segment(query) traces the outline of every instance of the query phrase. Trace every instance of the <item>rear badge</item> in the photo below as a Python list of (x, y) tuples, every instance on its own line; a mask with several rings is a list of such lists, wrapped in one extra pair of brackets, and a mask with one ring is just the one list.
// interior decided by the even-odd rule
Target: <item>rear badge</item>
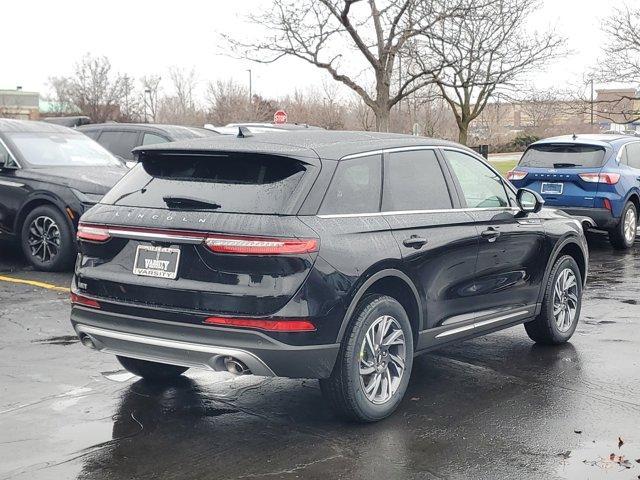
[(180, 248), (175, 248), (159, 247), (143, 245), (138, 245), (134, 262), (133, 273), (137, 275), (171, 279), (176, 279), (180, 255)]

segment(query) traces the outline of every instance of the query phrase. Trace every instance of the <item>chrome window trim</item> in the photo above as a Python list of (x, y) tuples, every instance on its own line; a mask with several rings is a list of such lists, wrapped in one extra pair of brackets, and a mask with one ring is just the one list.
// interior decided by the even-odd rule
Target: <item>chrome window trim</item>
[(316, 215), (316, 217), (324, 219), (341, 218), (355, 218), (364, 217), (385, 216), (398, 215), (421, 214), (431, 214), (440, 213), (461, 212), (488, 211), (520, 211), (520, 209), (516, 207), (484, 207), (482, 208), (458, 208), (442, 209), (420, 210), (398, 211), (391, 211), (368, 213), (346, 214), (328, 214)]
[(9, 154), (13, 161), (17, 167), (17, 169), (22, 169), (22, 167), (18, 161), (17, 161), (16, 157), (1, 137), (0, 138), (0, 143), (6, 150)]

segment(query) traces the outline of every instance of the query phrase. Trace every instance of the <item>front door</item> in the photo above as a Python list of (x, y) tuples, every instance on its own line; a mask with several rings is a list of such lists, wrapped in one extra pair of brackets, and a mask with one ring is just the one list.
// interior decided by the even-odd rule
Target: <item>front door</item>
[(443, 149), (443, 153), (453, 176), (462, 201), (475, 222), (479, 244), (478, 259), (475, 270), (474, 303), (476, 307), (476, 327), (491, 328), (500, 324), (507, 324), (532, 316), (535, 312), (546, 265), (544, 226), (536, 214), (523, 215), (516, 206), (513, 192), (501, 177), (483, 162), (471, 155), (460, 151)]

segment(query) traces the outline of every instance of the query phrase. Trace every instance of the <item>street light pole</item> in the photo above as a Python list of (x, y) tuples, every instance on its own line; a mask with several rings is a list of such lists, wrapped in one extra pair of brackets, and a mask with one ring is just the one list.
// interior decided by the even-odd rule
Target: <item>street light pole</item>
[(590, 123), (592, 127), (594, 124), (594, 85), (593, 76), (590, 80), (591, 91), (590, 106)]
[(251, 106), (252, 102), (252, 71), (251, 69), (247, 69), (247, 71), (249, 75), (249, 103)]

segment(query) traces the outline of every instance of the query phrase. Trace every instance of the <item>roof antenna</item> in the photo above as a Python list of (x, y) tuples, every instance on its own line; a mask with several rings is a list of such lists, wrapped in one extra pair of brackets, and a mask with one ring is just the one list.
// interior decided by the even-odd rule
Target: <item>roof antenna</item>
[(250, 130), (247, 128), (243, 126), (239, 126), (238, 128), (239, 128), (237, 135), (236, 134), (237, 138), (244, 138), (253, 136)]
[(577, 139), (577, 135), (574, 133), (573, 132), (572, 139), (575, 140)]

